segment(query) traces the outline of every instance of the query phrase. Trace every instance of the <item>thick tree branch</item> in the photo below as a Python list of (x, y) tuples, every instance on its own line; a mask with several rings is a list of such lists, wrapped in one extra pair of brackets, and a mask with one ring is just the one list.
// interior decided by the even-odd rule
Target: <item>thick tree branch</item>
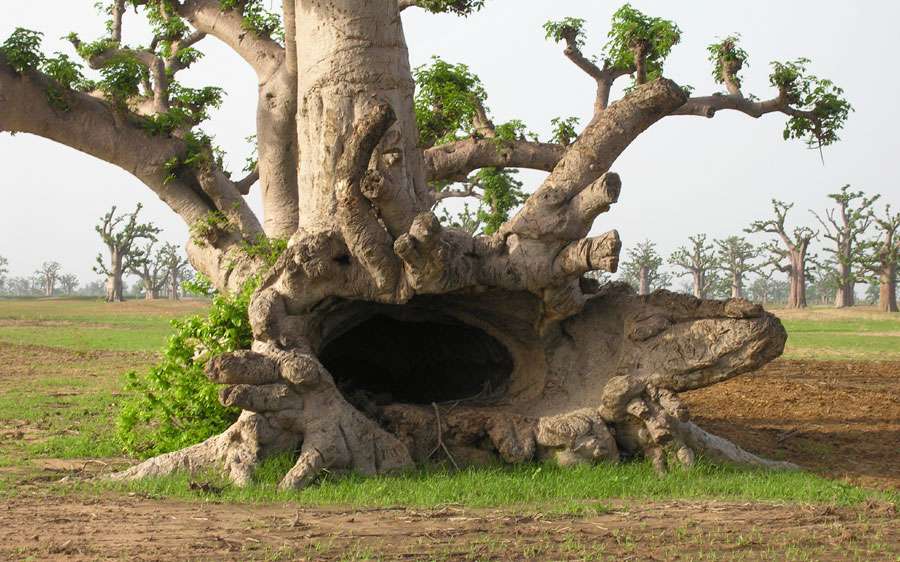
[(264, 82), (272, 76), (283, 62), (285, 57), (285, 50), (273, 39), (243, 30), (241, 14), (234, 10), (222, 10), (219, 0), (185, 0), (176, 6), (178, 14), (185, 19), (197, 30), (211, 35), (224, 42), (242, 57), (256, 72), (260, 82)]
[(481, 139), (472, 138), (430, 148), (424, 152), (427, 181), (460, 180), (465, 179), (471, 172), (481, 168), (494, 167), (525, 168), (552, 172), (563, 156), (568, 148), (558, 144), (523, 141), (501, 141), (494, 139)]
[[(595, 116), (542, 185), (530, 196), (521, 210), (501, 228), (501, 233), (510, 234), (514, 233), (531, 238), (558, 237), (571, 240), (587, 235), (593, 219), (585, 221), (583, 229), (559, 231), (556, 217), (560, 212), (574, 212), (569, 204), (576, 195), (596, 185), (620, 154), (646, 129), (684, 103), (685, 92), (671, 80), (660, 79), (638, 87), (604, 111)], [(593, 207), (600, 213), (605, 207), (601, 205)]]
[(764, 101), (756, 101), (746, 98), (741, 95), (730, 94), (726, 95), (719, 94), (715, 95), (689, 98), (684, 104), (671, 113), (671, 115), (686, 115), (712, 118), (719, 110), (735, 110), (746, 114), (751, 117), (758, 118), (769, 113), (781, 112), (790, 115), (801, 114), (805, 113), (790, 108), (786, 99), (780, 96)]
[(607, 61), (602, 69), (583, 55), (579, 47), (575, 30), (572, 30), (564, 35), (566, 46), (564, 53), (575, 65), (595, 80), (597, 87), (597, 93), (595, 103), (595, 114), (608, 107), (611, 90), (615, 80), (634, 71), (634, 69), (617, 69), (610, 66)]
[[(211, 211), (218, 210), (211, 197), (187, 173), (171, 179), (165, 163), (184, 155), (187, 147), (182, 140), (171, 137), (150, 135), (139, 121), (139, 117), (113, 107), (104, 101), (88, 94), (72, 91), (65, 91), (67, 110), (58, 109), (49, 103), (47, 93), (49, 88), (60, 88), (55, 82), (41, 73), (32, 71), (19, 76), (7, 63), (5, 57), (0, 53), (0, 131), (34, 134), (70, 147), (122, 168), (143, 182), (190, 226), (205, 220)], [(195, 267), (209, 276), (221, 289), (235, 289), (250, 275), (265, 265), (245, 263), (227, 254), (241, 242), (241, 237), (228, 236), (215, 245), (208, 245), (190, 256)], [(248, 218), (249, 208), (239, 195), (235, 200), (229, 200), (232, 212), (240, 212), (244, 221), (244, 234), (250, 236), (262, 232), (254, 218)]]
[(248, 195), (252, 187), (260, 178), (259, 169), (257, 165), (254, 169), (243, 178), (235, 183), (237, 190), (243, 195)]

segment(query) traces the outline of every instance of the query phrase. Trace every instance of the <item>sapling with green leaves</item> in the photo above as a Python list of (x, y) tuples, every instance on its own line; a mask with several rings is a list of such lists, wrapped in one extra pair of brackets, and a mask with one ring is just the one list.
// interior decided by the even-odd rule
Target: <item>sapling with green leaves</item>
[(872, 207), (881, 195), (867, 197), (863, 191), (851, 191), (849, 184), (841, 187), (839, 191), (827, 196), (836, 203), (835, 207), (827, 209), (824, 218), (814, 211), (811, 211), (822, 227), (822, 236), (831, 241), (832, 246), (823, 248), (830, 255), (836, 266), (837, 280), (837, 291), (834, 304), (838, 308), (855, 306), (855, 286), (864, 280), (865, 253), (868, 245), (865, 236), (873, 221)]
[(100, 220), (95, 228), (108, 252), (108, 262), (104, 260), (102, 252), (97, 254), (96, 263), (93, 269), (97, 274), (105, 275), (107, 279), (106, 302), (119, 302), (124, 301), (123, 275), (129, 268), (129, 260), (140, 258), (134, 254), (138, 249), (135, 244), (142, 240), (155, 240), (160, 229), (151, 223), (140, 223), (137, 218), (143, 206), (139, 202), (133, 212), (118, 214), (116, 205), (112, 207)]
[[(327, 469), (379, 473), (434, 459), (436, 420), (472, 430), (447, 436), (446, 451), (516, 463), (551, 457), (564, 465), (644, 454), (664, 471), (667, 453), (688, 466), (696, 453), (747, 464), (782, 467), (705, 432), (690, 420), (676, 393), (707, 386), (756, 368), (780, 354), (785, 336), (777, 321), (745, 302), (727, 304), (664, 292), (638, 297), (620, 284), (587, 282), (584, 273), (617, 269), (622, 244), (616, 231), (591, 235), (594, 220), (617, 203), (623, 182), (611, 168), (643, 132), (675, 116), (714, 117), (719, 111), (784, 116), (787, 136), (822, 148), (835, 142), (851, 108), (837, 86), (814, 75), (807, 61), (779, 62), (769, 77), (775, 93), (765, 100), (744, 92), (740, 77), (749, 57), (731, 34), (710, 50), (715, 76), (708, 96), (693, 96), (668, 62), (684, 33), (677, 24), (625, 5), (615, 13), (605, 41), (587, 36), (585, 21), (560, 14), (542, 34), (565, 47), (563, 54), (591, 79), (597, 94), (584, 123), (559, 117), (548, 142), (540, 142), (521, 119), (498, 120), (485, 83), (451, 53), (413, 70), (402, 26), (407, 9), (477, 17), (484, 0), (282, 0), (280, 13), (270, 13), (264, 0), (103, 0), (99, 5), (108, 28), (98, 37), (71, 36), (67, 57), (42, 53), (39, 34), (21, 28), (0, 45), (0, 131), (37, 134), (99, 158), (133, 174), (183, 219), (192, 234), (186, 248), (190, 261), (222, 295), (235, 295), (256, 281), (259, 288), (247, 303), (253, 350), (225, 350), (204, 364), (208, 377), (225, 386), (221, 401), (241, 417), (216, 416), (217, 423), (167, 428), (165, 415), (153, 419), (162, 435), (189, 434), (189, 441), (166, 440), (166, 445), (191, 446), (147, 461), (120, 476), (130, 478), (164, 474), (188, 466), (222, 468), (239, 484), (247, 484), (260, 461), (279, 452), (299, 453), (281, 486), (302, 488)], [(197, 85), (189, 76), (210, 37), (236, 52), (257, 76), (256, 150), (244, 177), (232, 175), (204, 126), (225, 95), (215, 84)], [(384, 400), (412, 387), (434, 357), (449, 357), (442, 400)], [(470, 215), (442, 225), (436, 203), (458, 193)], [(515, 178), (517, 168), (548, 173), (530, 194)], [(133, 38), (131, 18), (144, 18), (152, 31), (148, 42)], [(191, 383), (165, 399), (188, 401), (201, 366), (192, 363)], [(415, 337), (450, 331), (458, 338), (434, 338), (410, 347), (409, 324)], [(441, 402), (477, 396), (478, 403), (442, 410)], [(258, 218), (247, 201), (259, 189), (263, 215)], [(177, 380), (177, 361), (172, 361), (160, 386)], [(571, 115), (579, 109), (566, 107), (553, 114)], [(400, 344), (376, 345), (385, 336)], [(612, 86), (631, 75), (625, 89)]]

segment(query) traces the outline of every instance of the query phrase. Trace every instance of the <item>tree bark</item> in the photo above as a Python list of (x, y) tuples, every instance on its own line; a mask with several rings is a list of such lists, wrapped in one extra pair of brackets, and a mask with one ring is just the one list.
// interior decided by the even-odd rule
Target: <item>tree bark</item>
[(416, 214), (431, 208), (413, 108), (414, 86), (397, 0), (374, 0), (361, 4), (354, 0), (296, 0), (296, 36), (304, 38), (297, 46), (298, 84), (297, 125), (299, 146), (303, 147), (298, 158), (299, 230), (305, 232), (315, 232), (337, 227), (338, 201), (336, 190), (338, 164), (346, 149), (345, 140), (360, 118), (366, 116), (374, 103), (388, 103), (393, 110), (396, 120), (382, 139), (373, 163), (385, 180), (378, 185), (390, 188), (388, 193), (375, 189), (366, 196), (378, 205), (381, 219), (392, 236), (397, 237), (407, 232)]
[(650, 272), (648, 267), (641, 267), (639, 270), (639, 295), (646, 295), (650, 293), (650, 289), (649, 274)]
[(898, 312), (896, 287), (897, 281), (897, 268), (895, 264), (883, 264), (879, 277), (879, 309), (883, 312)]
[(115, 250), (111, 249), (109, 275), (108, 273), (106, 292), (106, 302), (124, 302), (123, 273), (123, 256)]
[(849, 266), (841, 261), (838, 265), (839, 286), (838, 286), (835, 299), (835, 307), (840, 308), (855, 306), (855, 289), (854, 284), (850, 281), (851, 273)]
[(705, 276), (705, 271), (697, 270), (692, 271), (693, 283), (693, 295), (697, 298), (701, 299), (705, 297), (705, 287), (706, 283)]
[(743, 292), (743, 283), (741, 274), (737, 272), (732, 273), (731, 293), (731, 297), (740, 299), (744, 297)]

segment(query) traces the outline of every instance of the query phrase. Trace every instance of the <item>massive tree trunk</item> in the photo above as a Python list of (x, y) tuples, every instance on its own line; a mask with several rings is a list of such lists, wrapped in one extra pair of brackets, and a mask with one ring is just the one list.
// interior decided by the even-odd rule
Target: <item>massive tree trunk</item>
[[(720, 460), (780, 468), (792, 465), (764, 460), (696, 427), (676, 394), (710, 385), (757, 368), (780, 355), (787, 335), (776, 318), (744, 300), (708, 301), (662, 291), (639, 297), (623, 284), (609, 284), (600, 289), (582, 274), (599, 269), (615, 271), (620, 245), (616, 232), (586, 238), (595, 217), (616, 201), (622, 184), (608, 167), (635, 136), (685, 102), (684, 90), (666, 79), (643, 84), (595, 117), (521, 211), (492, 236), (476, 236), (442, 226), (433, 214), (412, 106), (413, 87), (397, 0), (297, 0), (295, 17), (297, 80), (297, 225), (285, 254), (266, 273), (249, 309), (254, 338), (252, 349), (215, 358), (207, 365), (207, 375), (224, 386), (221, 402), (244, 409), (238, 421), (224, 433), (191, 448), (154, 458), (119, 475), (132, 479), (214, 464), (225, 468), (236, 483), (247, 484), (260, 460), (279, 451), (299, 451), (295, 465), (283, 478), (282, 487), (303, 487), (325, 469), (350, 469), (373, 475), (445, 457), (453, 463), (514, 462), (553, 458), (565, 465), (646, 454), (663, 471), (668, 450), (687, 465), (698, 452)], [(640, 292), (650, 292), (644, 273)]]
[(896, 264), (890, 263), (885, 263), (882, 267), (879, 277), (879, 309), (884, 312), (898, 312), (896, 287), (897, 281), (897, 268)]
[(731, 293), (731, 298), (743, 298), (743, 281), (742, 276), (739, 272), (735, 272), (732, 274)]
[(124, 301), (123, 266), (123, 261), (124, 257), (118, 252), (111, 248), (110, 253), (110, 265), (106, 285), (106, 302), (120, 302)]
[(838, 276), (839, 282), (835, 298), (835, 304), (836, 308), (851, 307), (855, 305), (855, 289), (854, 284), (851, 280), (851, 272), (848, 264), (842, 261), (838, 263)]
[(705, 298), (706, 282), (705, 275), (705, 271), (699, 270), (695, 270), (692, 272), (693, 284), (693, 294), (696, 298), (700, 299)]
[(638, 295), (648, 295), (650, 292), (650, 283), (649, 279), (650, 275), (650, 271), (648, 267), (642, 266), (639, 270), (639, 286)]
[(787, 268), (787, 272), (789, 277), (789, 292), (787, 308), (807, 308), (806, 290), (807, 286), (806, 279), (806, 253), (808, 246), (808, 240), (795, 246), (791, 246), (788, 252), (788, 256), (790, 264)]

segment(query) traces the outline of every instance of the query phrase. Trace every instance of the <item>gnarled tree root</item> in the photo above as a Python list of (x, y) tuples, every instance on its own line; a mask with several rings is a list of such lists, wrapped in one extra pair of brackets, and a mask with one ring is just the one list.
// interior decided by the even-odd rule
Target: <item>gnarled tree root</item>
[[(523, 336), (530, 347), (545, 345), (542, 353), (520, 357), (507, 388), (492, 396), (428, 404), (387, 403), (378, 405), (358, 396), (348, 401), (316, 354), (323, 344), (381, 309), (332, 309), (328, 317), (354, 319), (317, 342), (315, 353), (309, 339), (298, 339), (300, 318), (286, 313), (276, 300), (255, 310), (266, 310), (268, 334), (288, 327), (297, 344), (289, 348), (269, 340), (258, 340), (251, 351), (239, 351), (210, 360), (206, 372), (213, 381), (226, 385), (219, 396), (223, 404), (244, 409), (240, 419), (223, 434), (184, 450), (157, 457), (117, 475), (121, 478), (139, 478), (211, 466), (222, 467), (237, 485), (248, 484), (258, 463), (275, 452), (298, 454), (296, 463), (280, 483), (283, 488), (305, 487), (323, 470), (350, 470), (365, 474), (381, 474), (446, 456), (454, 464), (481, 464), (499, 459), (510, 464), (550, 458), (565, 466), (639, 456), (649, 457), (658, 471), (665, 472), (668, 457), (690, 467), (698, 454), (717, 461), (774, 469), (797, 468), (790, 463), (765, 460), (695, 426), (677, 393), (706, 386), (759, 367), (781, 353), (786, 335), (775, 318), (745, 301), (705, 301), (665, 292), (638, 298), (623, 286), (611, 285), (595, 294), (582, 314), (564, 321), (556, 332)], [(513, 316), (498, 316), (500, 325), (511, 333), (534, 329), (530, 314), (524, 314), (521, 327)], [(479, 318), (488, 329), (494, 306), (521, 308), (521, 304), (487, 297)], [(539, 356), (547, 365), (537, 371), (528, 362)], [(407, 317), (418, 305), (398, 308)], [(587, 349), (585, 357), (571, 355)], [(466, 296), (465, 303), (480, 301)]]

